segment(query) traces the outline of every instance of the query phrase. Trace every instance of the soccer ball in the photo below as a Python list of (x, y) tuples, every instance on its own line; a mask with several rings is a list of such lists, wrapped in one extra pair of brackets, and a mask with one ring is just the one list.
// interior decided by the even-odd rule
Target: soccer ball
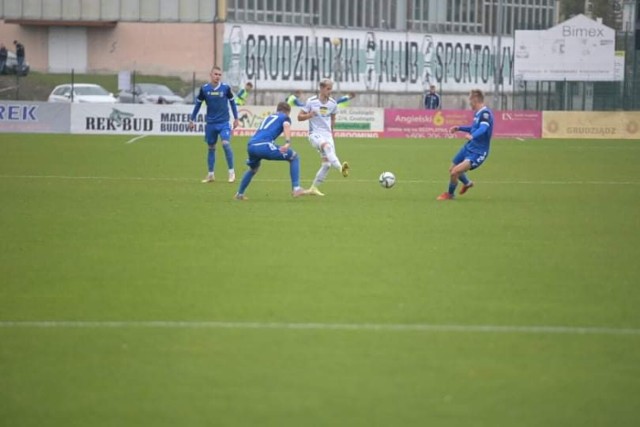
[(384, 188), (390, 188), (394, 186), (396, 181), (395, 175), (393, 173), (389, 172), (383, 172), (379, 177), (379, 181), (380, 185)]

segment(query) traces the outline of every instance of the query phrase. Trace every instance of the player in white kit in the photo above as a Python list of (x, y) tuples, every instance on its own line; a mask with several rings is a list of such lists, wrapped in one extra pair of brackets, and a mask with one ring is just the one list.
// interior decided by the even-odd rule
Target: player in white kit
[(308, 194), (323, 196), (325, 195), (317, 188), (325, 179), (331, 167), (339, 169), (344, 177), (347, 177), (349, 173), (349, 165), (347, 162), (341, 163), (337, 156), (333, 136), (333, 132), (338, 109), (336, 101), (331, 96), (333, 82), (329, 79), (323, 79), (319, 85), (319, 95), (310, 97), (298, 115), (298, 121), (304, 121), (309, 120), (309, 140), (312, 146), (317, 149), (320, 154), (322, 163), (313, 181), (312, 185), (307, 191)]

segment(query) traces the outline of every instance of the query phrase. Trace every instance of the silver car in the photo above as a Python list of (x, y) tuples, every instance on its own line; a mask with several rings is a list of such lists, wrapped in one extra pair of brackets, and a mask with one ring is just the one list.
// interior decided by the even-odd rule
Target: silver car
[(147, 83), (139, 83), (134, 86), (134, 90), (125, 90), (121, 91), (118, 98), (120, 103), (160, 104), (180, 104), (184, 103), (183, 98), (175, 94), (171, 89), (164, 85)]
[(48, 97), (48, 102), (85, 103), (116, 103), (117, 99), (103, 87), (96, 84), (83, 84), (79, 83), (74, 85), (66, 84), (56, 86)]

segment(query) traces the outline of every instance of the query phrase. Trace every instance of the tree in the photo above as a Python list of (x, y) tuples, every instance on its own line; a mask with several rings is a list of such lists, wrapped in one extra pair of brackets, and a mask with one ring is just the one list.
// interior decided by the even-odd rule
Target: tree
[[(618, 0), (591, 0), (591, 16), (594, 18), (602, 18), (603, 24), (616, 29), (616, 22), (614, 10)], [(576, 15), (585, 13), (585, 0), (560, 0), (560, 14), (563, 21)]]
[(592, 0), (592, 17), (597, 18), (602, 18), (602, 23), (607, 26), (611, 28), (616, 28), (616, 23), (614, 11), (614, 4), (617, 0)]
[(585, 0), (560, 0), (560, 14), (563, 20), (568, 19), (576, 15), (585, 13)]

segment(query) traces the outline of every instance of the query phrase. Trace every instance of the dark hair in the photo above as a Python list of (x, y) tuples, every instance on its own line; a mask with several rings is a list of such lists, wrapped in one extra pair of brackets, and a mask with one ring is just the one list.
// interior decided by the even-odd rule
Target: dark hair
[(247, 86), (251, 88), (253, 88), (253, 83), (249, 82), (247, 82), (246, 85)]
[(290, 105), (286, 102), (279, 102), (277, 105), (276, 111), (279, 112), (281, 112), (290, 113), (291, 109)]

